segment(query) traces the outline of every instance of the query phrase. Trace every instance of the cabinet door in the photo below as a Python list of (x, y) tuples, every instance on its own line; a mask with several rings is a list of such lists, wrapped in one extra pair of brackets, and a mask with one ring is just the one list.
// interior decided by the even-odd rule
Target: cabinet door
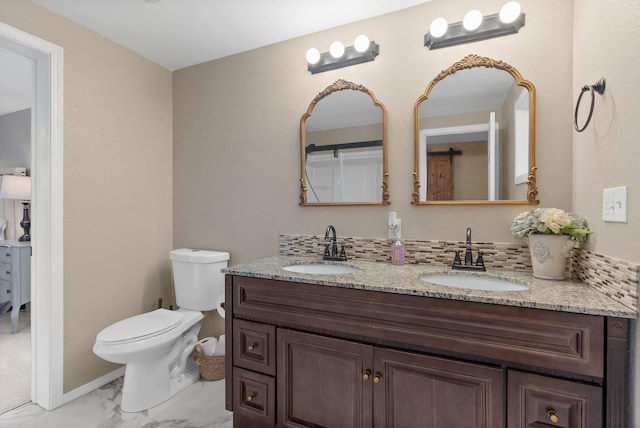
[(277, 384), (278, 409), (277, 413), (278, 427), (326, 427), (330, 428), (351, 427), (371, 427), (372, 384), (371, 379), (373, 348), (368, 345), (283, 329), (277, 329), (278, 355)]
[(603, 426), (602, 411), (603, 395), (600, 387), (538, 375), (513, 371), (508, 372), (508, 428), (541, 428), (545, 427), (572, 428), (599, 428)]
[(503, 371), (498, 368), (428, 356), (377, 348), (374, 355), (374, 427), (466, 428), (499, 428), (504, 426), (504, 400)]

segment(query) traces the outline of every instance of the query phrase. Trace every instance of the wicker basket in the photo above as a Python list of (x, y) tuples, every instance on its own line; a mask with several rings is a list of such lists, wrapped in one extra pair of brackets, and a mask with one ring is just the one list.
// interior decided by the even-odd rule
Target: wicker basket
[(197, 344), (194, 349), (193, 355), (192, 357), (199, 367), (201, 377), (206, 380), (211, 381), (219, 380), (224, 378), (225, 366), (225, 355), (213, 355), (209, 356), (204, 354), (203, 347), (199, 344)]

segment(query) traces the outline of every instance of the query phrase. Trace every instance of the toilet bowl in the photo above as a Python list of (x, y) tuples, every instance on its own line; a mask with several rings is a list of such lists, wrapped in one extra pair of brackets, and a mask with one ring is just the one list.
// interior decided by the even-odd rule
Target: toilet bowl
[(171, 255), (177, 304), (186, 306), (174, 311), (161, 308), (114, 323), (98, 333), (93, 349), (94, 353), (107, 361), (126, 365), (120, 409), (125, 412), (139, 412), (155, 406), (170, 398), (200, 378), (199, 367), (190, 356), (197, 342), (204, 310), (216, 310), (218, 300), (224, 289), (224, 276), (220, 270), (226, 266), (229, 257), (228, 253), (212, 251), (182, 249), (172, 251)]
[(173, 311), (158, 309), (151, 312), (135, 316), (116, 323), (102, 330), (97, 336), (93, 350), (95, 354), (110, 362), (126, 364), (121, 405), (121, 410), (125, 412), (136, 412), (148, 409), (168, 399), (197, 380), (200, 376), (198, 367), (190, 357), (198, 338), (200, 323), (204, 316), (201, 312), (180, 309)]

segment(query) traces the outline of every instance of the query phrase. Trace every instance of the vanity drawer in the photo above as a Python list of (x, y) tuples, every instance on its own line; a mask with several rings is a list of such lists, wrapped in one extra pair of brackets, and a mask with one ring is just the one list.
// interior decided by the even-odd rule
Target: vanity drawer
[(10, 248), (5, 246), (1, 246), (0, 249), (0, 262), (4, 262), (9, 263), (11, 262), (11, 250)]
[(275, 326), (236, 319), (234, 319), (233, 324), (234, 350), (233, 348), (233, 365), (273, 376), (276, 372), (276, 361)]
[(339, 337), (358, 339), (363, 336), (379, 344), (415, 350), (434, 349), (452, 353), (496, 360), (595, 377), (604, 377), (604, 356), (605, 330), (603, 317), (552, 311), (396, 294), (247, 277), (233, 276), (233, 312), (235, 317), (259, 320), (286, 327), (304, 329)]
[(7, 263), (0, 263), (0, 280), (10, 280), (11, 278), (11, 264)]
[(12, 289), (10, 281), (2, 280), (0, 280), (0, 304), (1, 304), (5, 302), (11, 301), (11, 289)]
[(234, 426), (247, 427), (264, 427), (275, 426), (275, 406), (276, 382), (274, 377), (267, 376), (246, 370), (234, 368), (233, 373), (233, 389), (234, 393), (233, 402), (233, 414)]
[(514, 371), (508, 371), (508, 428), (528, 427), (599, 428), (603, 426), (602, 420), (603, 410), (602, 406), (603, 398), (602, 388), (596, 386), (538, 375)]

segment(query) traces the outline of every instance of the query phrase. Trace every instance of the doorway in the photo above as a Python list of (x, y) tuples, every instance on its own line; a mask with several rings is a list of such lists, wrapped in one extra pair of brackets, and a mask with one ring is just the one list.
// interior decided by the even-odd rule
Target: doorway
[(0, 22), (0, 46), (33, 61), (36, 89), (32, 119), (33, 125), (31, 148), (32, 158), (32, 204), (31, 223), (32, 227), (31, 290), (32, 299), (31, 310), (31, 346), (32, 362), (31, 401), (48, 410), (63, 405), (63, 133), (62, 101), (63, 97), (63, 52), (62, 48)]

